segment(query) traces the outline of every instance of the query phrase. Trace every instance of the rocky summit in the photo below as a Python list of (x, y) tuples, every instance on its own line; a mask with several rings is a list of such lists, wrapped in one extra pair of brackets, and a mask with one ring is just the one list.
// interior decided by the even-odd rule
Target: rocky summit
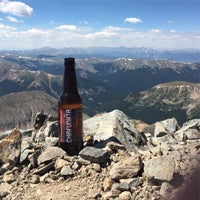
[(71, 200), (89, 199), (116, 200), (190, 200), (200, 200), (200, 119), (195, 119), (185, 122), (181, 127), (177, 122), (175, 118), (166, 119), (149, 125), (137, 120), (129, 119), (126, 114), (119, 110), (113, 110), (112, 112), (99, 114), (91, 118), (84, 120), (84, 146), (77, 156), (70, 156), (58, 146), (58, 122), (56, 118), (43, 113), (39, 113), (35, 116), (33, 125), (31, 130), (23, 131), (15, 129), (8, 134), (3, 134), (0, 141), (0, 199), (5, 200), (58, 200), (62, 199)]

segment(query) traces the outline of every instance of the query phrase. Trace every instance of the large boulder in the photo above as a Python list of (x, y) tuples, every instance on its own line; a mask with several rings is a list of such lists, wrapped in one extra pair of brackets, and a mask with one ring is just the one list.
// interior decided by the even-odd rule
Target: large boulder
[(20, 131), (16, 129), (14, 129), (8, 136), (0, 141), (0, 164), (10, 163), (12, 165), (16, 165), (19, 161), (20, 153), (21, 151), (22, 135)]
[(140, 146), (145, 140), (139, 133), (135, 127), (134, 125), (123, 112), (118, 110), (114, 110), (114, 111), (107, 113), (99, 114), (95, 116), (84, 121), (83, 128), (84, 126), (84, 133), (85, 135), (89, 134), (93, 136), (94, 140), (99, 141), (110, 141), (111, 138), (116, 139), (117, 141), (125, 146), (127, 150), (132, 151), (136, 151), (138, 146)]

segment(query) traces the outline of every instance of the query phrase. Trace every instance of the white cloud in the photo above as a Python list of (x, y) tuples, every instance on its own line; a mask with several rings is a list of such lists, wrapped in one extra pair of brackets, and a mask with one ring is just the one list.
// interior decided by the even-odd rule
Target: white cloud
[(172, 33), (176, 33), (177, 31), (178, 30), (171, 29), (170, 32)]
[(34, 28), (25, 30), (19, 30), (10, 26), (5, 25), (0, 22), (0, 39), (1, 49), (28, 49), (37, 48), (45, 46), (56, 47), (54, 48), (65, 47), (77, 47), (100, 46), (110, 46), (115, 47), (119, 46), (136, 47), (143, 47), (166, 48), (200, 48), (198, 43), (196, 41), (199, 36), (199, 32), (187, 33), (170, 31), (164, 32), (158, 29), (154, 29), (147, 31), (135, 31), (134, 29), (128, 28), (109, 26), (103, 28), (97, 31), (94, 30), (90, 27), (81, 27), (73, 25), (62, 25), (57, 27), (45, 29)]
[(24, 21), (20, 20), (16, 19), (17, 18), (10, 16), (5, 17), (11, 22), (18, 23), (22, 23)]
[(33, 15), (33, 9), (24, 3), (19, 1), (12, 1), (6, 0), (2, 0), (0, 3), (0, 12), (6, 13), (9, 14), (16, 16), (23, 17), (28, 17)]
[(72, 31), (77, 30), (77, 27), (74, 25), (61, 25), (57, 27), (54, 28), (60, 30), (65, 30)]
[(141, 19), (137, 18), (127, 18), (123, 21), (126, 23), (126, 22), (129, 23), (135, 24), (139, 23), (143, 23), (143, 21)]
[(159, 29), (151, 29), (150, 32), (156, 33), (160, 33), (163, 32)]
[(15, 28), (2, 24), (0, 24), (0, 30), (3, 31), (3, 30), (6, 31), (11, 31), (15, 30)]

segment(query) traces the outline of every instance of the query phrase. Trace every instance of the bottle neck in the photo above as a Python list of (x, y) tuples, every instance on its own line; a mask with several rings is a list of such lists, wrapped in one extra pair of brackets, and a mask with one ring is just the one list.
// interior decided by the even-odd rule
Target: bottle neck
[(75, 63), (74, 58), (65, 58), (65, 65), (64, 63), (65, 67), (64, 71), (63, 88), (63, 92), (66, 93), (74, 93), (78, 92), (76, 76), (75, 67)]

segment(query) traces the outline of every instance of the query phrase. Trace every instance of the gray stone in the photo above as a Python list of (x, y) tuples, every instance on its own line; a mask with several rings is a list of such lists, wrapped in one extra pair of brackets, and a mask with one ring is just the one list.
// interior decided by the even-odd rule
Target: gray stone
[(32, 152), (31, 151), (30, 149), (25, 149), (20, 155), (20, 163), (22, 163), (28, 159), (28, 155)]
[(176, 119), (174, 118), (170, 118), (172, 119), (163, 120), (165, 121), (156, 122), (155, 125), (154, 136), (157, 137), (161, 137), (168, 134), (173, 135), (176, 131), (178, 129), (178, 125)]
[(80, 151), (79, 155), (84, 159), (88, 160), (93, 163), (102, 163), (108, 160), (109, 158), (109, 154), (104, 150), (93, 147), (88, 147), (90, 146), (86, 147)]
[(134, 155), (127, 157), (123, 159), (117, 163), (115, 163), (112, 167), (110, 171), (110, 175), (112, 179), (117, 179), (115, 180), (123, 179), (132, 178), (136, 176), (141, 169), (142, 165), (140, 157), (137, 155)]
[(56, 171), (60, 171), (63, 167), (64, 166), (70, 164), (70, 162), (60, 158), (57, 158), (55, 163), (55, 167), (54, 165)]
[(28, 156), (28, 158), (30, 162), (30, 163), (33, 167), (37, 167), (38, 163), (38, 160), (37, 162), (39, 155), (40, 157), (41, 152), (42, 151), (38, 149), (38, 150), (35, 151), (35, 152)]
[(44, 128), (44, 132), (46, 137), (57, 137), (58, 139), (59, 135), (59, 122), (57, 121), (47, 121), (47, 124), (45, 130)]
[(42, 163), (48, 162), (57, 158), (58, 157), (60, 157), (66, 155), (66, 152), (62, 149), (58, 147), (54, 147), (48, 146), (45, 151), (44, 150), (38, 158), (38, 165), (40, 165)]
[(46, 139), (46, 137), (59, 137), (59, 124), (58, 120), (54, 118), (43, 113), (37, 113), (35, 119), (34, 126), (34, 130), (32, 132), (32, 137), (33, 141), (38, 142), (44, 142)]
[(172, 185), (167, 182), (163, 182), (160, 189), (160, 195), (167, 199), (168, 197), (169, 199), (170, 194), (173, 190), (173, 189)]
[[(186, 132), (190, 130), (188, 129), (194, 129), (198, 131), (200, 131), (200, 119), (194, 119), (192, 120), (191, 120), (183, 124), (182, 128), (174, 133), (174, 137), (179, 141), (183, 141), (187, 139), (187, 135), (186, 137), (185, 133), (188, 133)], [(189, 133), (191, 132), (188, 132), (190, 138), (192, 136)], [(197, 134), (198, 136), (199, 138), (199, 134)]]
[(62, 176), (72, 176), (73, 175), (73, 171), (69, 165), (64, 165), (61, 170), (60, 173)]
[(53, 161), (51, 162), (50, 163), (45, 165), (41, 167), (36, 169), (34, 172), (34, 174), (42, 176), (40, 175), (43, 175), (48, 172), (54, 169), (55, 161)]
[(57, 137), (46, 137), (45, 139), (45, 143), (50, 146), (58, 146), (59, 140), (59, 138)]
[(135, 187), (137, 187), (143, 184), (143, 182), (144, 182), (142, 177), (135, 177), (137, 178), (133, 178), (132, 180), (129, 184), (130, 188)]
[(117, 183), (113, 185), (112, 189), (121, 191), (121, 192), (125, 191), (129, 191), (130, 189), (129, 184), (125, 182), (121, 182), (123, 183)]
[(162, 156), (160, 157), (156, 157), (148, 160), (144, 162), (144, 172), (145, 176), (149, 177), (153, 177), (158, 180), (163, 181), (170, 181), (174, 178), (173, 177), (175, 170), (175, 165), (174, 160), (172, 157), (166, 156)]
[(196, 129), (195, 129), (191, 128), (193, 129), (189, 129), (185, 131), (185, 135), (187, 139), (191, 140), (200, 139), (200, 131)]
[(128, 118), (124, 113), (118, 110), (114, 110), (113, 112), (107, 113), (97, 115), (84, 121), (84, 134), (89, 134), (93, 135), (93, 139), (97, 141), (106, 141), (110, 142), (112, 138), (116, 140), (127, 148), (127, 150), (132, 151), (136, 151), (138, 147), (142, 142), (144, 140), (140, 134), (138, 132), (134, 125)]

